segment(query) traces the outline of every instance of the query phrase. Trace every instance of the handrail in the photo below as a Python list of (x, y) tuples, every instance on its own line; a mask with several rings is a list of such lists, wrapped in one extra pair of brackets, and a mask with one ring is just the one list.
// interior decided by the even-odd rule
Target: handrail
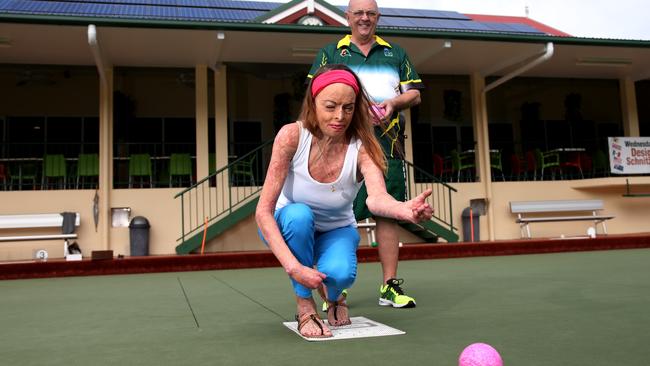
[[(226, 217), (235, 210), (258, 197), (266, 172), (270, 158), (273, 139), (270, 139), (255, 149), (244, 155), (175, 195), (174, 199), (180, 199), (181, 211), (181, 234), (177, 241), (184, 242), (201, 231), (206, 224), (210, 225)], [(434, 210), (434, 215), (432, 219), (453, 232), (458, 229), (453, 225), (452, 204), (452, 192), (457, 192), (455, 188), (439, 180), (424, 170), (416, 167), (411, 163), (405, 160), (404, 171), (407, 184), (407, 199), (414, 197), (427, 189), (431, 188), (433, 192), (431, 198)], [(252, 154), (257, 154), (253, 173), (254, 179), (249, 176), (241, 177), (231, 176), (232, 167), (241, 162), (248, 161)]]
[[(195, 183), (195, 184), (175, 194), (174, 199), (180, 199), (181, 213), (181, 234), (177, 241), (184, 242), (202, 229), (205, 225), (209, 225), (226, 217), (236, 209), (256, 198), (261, 190), (261, 186), (264, 179), (270, 158), (273, 139), (269, 139), (261, 145)], [(245, 176), (232, 173), (233, 167), (243, 161), (248, 161), (252, 154), (256, 154), (256, 163), (251, 169), (251, 174)]]
[(404, 173), (407, 184), (407, 188), (406, 199), (411, 199), (428, 189), (432, 189), (432, 193), (430, 197), (434, 211), (432, 218), (433, 221), (437, 221), (448, 228), (453, 232), (457, 230), (453, 223), (452, 192), (458, 192), (455, 188), (440, 180), (425, 170), (417, 167), (410, 162), (405, 160), (404, 163)]

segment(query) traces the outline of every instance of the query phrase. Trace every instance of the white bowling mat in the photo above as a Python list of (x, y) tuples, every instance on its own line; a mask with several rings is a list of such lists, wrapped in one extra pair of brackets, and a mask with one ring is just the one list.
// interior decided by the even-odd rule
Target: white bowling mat
[[(286, 327), (293, 331), (307, 341), (322, 341), (348, 339), (354, 338), (375, 337), (407, 334), (406, 332), (399, 330), (363, 317), (351, 317), (352, 324), (346, 326), (336, 327), (330, 327), (333, 337), (325, 338), (308, 338), (301, 336), (297, 329), (297, 321), (283, 323)], [(325, 323), (328, 324), (327, 320), (323, 319)]]

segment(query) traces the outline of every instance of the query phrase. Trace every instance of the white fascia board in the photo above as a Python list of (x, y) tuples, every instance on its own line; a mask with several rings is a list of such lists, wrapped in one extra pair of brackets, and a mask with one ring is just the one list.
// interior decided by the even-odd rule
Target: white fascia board
[(301, 3), (299, 3), (294, 6), (283, 11), (264, 21), (263, 23), (268, 24), (272, 24), (276, 23), (281, 20), (284, 19), (306, 7), (307, 3), (304, 1)]
[[(294, 14), (305, 8), (308, 8), (307, 0), (297, 4), (296, 5), (285, 10), (264, 21), (263, 23), (268, 24), (273, 24)], [(347, 20), (343, 17), (318, 3), (314, 2), (314, 9), (317, 10), (345, 26), (348, 26)]]
[(345, 17), (343, 17), (318, 3), (315, 3), (315, 8), (324, 14), (333, 19), (337, 21), (343, 25), (348, 26), (348, 23)]

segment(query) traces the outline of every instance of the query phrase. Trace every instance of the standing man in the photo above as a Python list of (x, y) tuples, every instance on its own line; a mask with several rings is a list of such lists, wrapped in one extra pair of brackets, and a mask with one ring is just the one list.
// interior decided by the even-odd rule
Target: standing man
[[(375, 133), (381, 144), (388, 162), (388, 170), (386, 174), (386, 189), (398, 201), (405, 201), (405, 182), (403, 170), (403, 149), (402, 145), (404, 122), (399, 111), (407, 109), (420, 103), (420, 90), (424, 86), (404, 50), (396, 44), (391, 44), (374, 34), (380, 17), (378, 6), (375, 0), (350, 0), (345, 14), (352, 33), (344, 37), (337, 42), (326, 45), (318, 53), (310, 71), (310, 79), (319, 67), (326, 64), (346, 64), (359, 76), (364, 87), (378, 108), (383, 110), (386, 127), (375, 125)], [(402, 279), (397, 279), (398, 256), (399, 252), (397, 222), (391, 219), (375, 217), (379, 255), (382, 266), (383, 280), (380, 290), (379, 305), (400, 308), (416, 307), (415, 299), (406, 295), (401, 288)], [(363, 220), (372, 216), (366, 205), (367, 192), (364, 185), (359, 192), (354, 204), (354, 210), (357, 221)]]

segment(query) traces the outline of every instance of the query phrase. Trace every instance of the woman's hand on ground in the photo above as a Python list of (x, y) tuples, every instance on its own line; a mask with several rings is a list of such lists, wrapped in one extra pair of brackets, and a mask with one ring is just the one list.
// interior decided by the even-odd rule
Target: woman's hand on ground
[(315, 269), (307, 267), (308, 266), (299, 265), (294, 268), (288, 271), (289, 275), (296, 281), (305, 286), (309, 288), (314, 289), (318, 288), (322, 284), (324, 279), (327, 277), (325, 274), (320, 272)]

